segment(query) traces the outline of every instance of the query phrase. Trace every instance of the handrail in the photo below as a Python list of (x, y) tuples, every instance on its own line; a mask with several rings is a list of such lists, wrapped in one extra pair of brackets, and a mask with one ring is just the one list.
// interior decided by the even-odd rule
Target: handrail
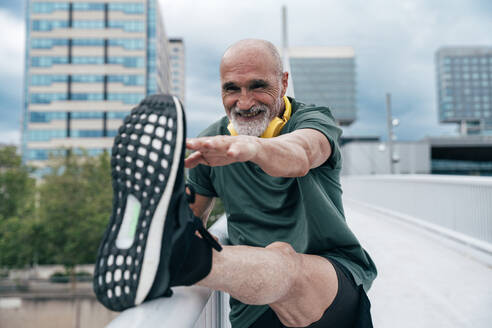
[(346, 176), (342, 178), (342, 183), (345, 199), (358, 202), (413, 223), (482, 251), (492, 254), (492, 177), (448, 176), (422, 175), (375, 175), (371, 176)]
[[(106, 328), (122, 328), (173, 327), (188, 328), (207, 326), (204, 324), (197, 325), (197, 322), (214, 292), (209, 288), (197, 286), (189, 287), (173, 287), (173, 296), (169, 298), (159, 298), (142, 304), (134, 308), (128, 309), (124, 311), (109, 324)], [(209, 230), (213, 235), (217, 236), (221, 244), (227, 244), (227, 220), (225, 215), (220, 218), (217, 221)], [(222, 309), (217, 309), (217, 322), (213, 323), (211, 327), (221, 328), (224, 321)], [(220, 294), (217, 302), (219, 307), (227, 306)], [(216, 304), (211, 306), (218, 306)]]

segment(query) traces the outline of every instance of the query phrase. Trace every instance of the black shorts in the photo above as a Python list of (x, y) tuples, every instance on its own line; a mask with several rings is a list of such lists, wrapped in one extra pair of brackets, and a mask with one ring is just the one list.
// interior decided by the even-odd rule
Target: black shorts
[[(370, 310), (370, 303), (365, 292), (361, 286), (356, 286), (355, 282), (350, 272), (345, 267), (335, 260), (329, 259), (333, 265), (337, 274), (338, 280), (338, 291), (336, 296), (332, 303), (324, 313), (322, 317), (319, 321), (315, 322), (308, 326), (310, 328), (323, 328), (327, 327), (342, 328), (373, 328)], [(273, 310), (270, 307), (259, 319), (252, 324), (249, 328), (283, 328), (287, 327), (282, 324)]]

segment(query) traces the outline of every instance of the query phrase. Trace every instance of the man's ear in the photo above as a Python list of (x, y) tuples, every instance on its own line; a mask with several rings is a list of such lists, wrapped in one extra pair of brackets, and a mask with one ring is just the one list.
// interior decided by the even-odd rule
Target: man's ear
[(281, 96), (283, 97), (286, 93), (288, 85), (288, 79), (289, 73), (287, 72), (283, 72), (282, 75), (281, 84), (282, 82), (282, 91)]

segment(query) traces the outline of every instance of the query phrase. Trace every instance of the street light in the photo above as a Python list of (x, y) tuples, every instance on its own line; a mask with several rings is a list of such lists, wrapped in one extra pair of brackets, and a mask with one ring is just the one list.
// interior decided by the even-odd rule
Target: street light
[(393, 143), (396, 139), (396, 135), (394, 133), (393, 128), (399, 126), (400, 122), (399, 119), (392, 117), (391, 108), (391, 94), (387, 92), (386, 97), (387, 116), (388, 138), (389, 161), (390, 167), (390, 173), (394, 175), (394, 164), (399, 162), (400, 159), (398, 155), (394, 153), (393, 148)]

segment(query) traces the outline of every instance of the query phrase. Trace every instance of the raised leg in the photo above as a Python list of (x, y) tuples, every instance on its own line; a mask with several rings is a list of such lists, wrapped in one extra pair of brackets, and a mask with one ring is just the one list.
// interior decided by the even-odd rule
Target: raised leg
[(338, 288), (337, 276), (332, 264), (327, 260), (319, 256), (296, 253), (289, 244), (282, 242), (275, 242), (264, 248), (244, 246), (225, 246), (222, 252), (213, 252), (212, 272), (197, 284), (217, 290), (222, 290), (244, 303), (258, 305), (268, 304), (276, 313), (282, 323), (287, 326), (303, 327), (319, 320), (335, 298)]

